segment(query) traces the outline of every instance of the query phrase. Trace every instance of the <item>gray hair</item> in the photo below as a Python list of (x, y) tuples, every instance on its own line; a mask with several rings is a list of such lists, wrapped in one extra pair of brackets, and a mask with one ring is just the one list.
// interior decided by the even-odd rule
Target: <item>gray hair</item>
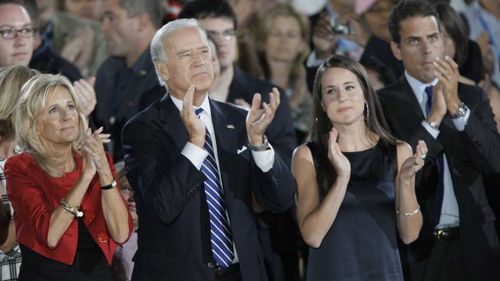
[(164, 49), (163, 42), (170, 34), (176, 31), (181, 29), (193, 27), (197, 29), (202, 37), (202, 41), (208, 46), (208, 41), (207, 37), (206, 32), (202, 29), (197, 20), (193, 19), (180, 19), (169, 22), (158, 30), (155, 34), (151, 41), (150, 50), (151, 58), (155, 66), (155, 70), (160, 84), (167, 87), (167, 82), (162, 78), (157, 67), (156, 62), (166, 61), (167, 57)]

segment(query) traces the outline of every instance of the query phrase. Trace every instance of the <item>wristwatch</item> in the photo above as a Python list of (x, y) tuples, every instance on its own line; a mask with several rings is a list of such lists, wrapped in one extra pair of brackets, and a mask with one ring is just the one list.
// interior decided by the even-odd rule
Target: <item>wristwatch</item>
[(264, 134), (263, 139), (263, 143), (259, 145), (253, 145), (249, 143), (248, 142), (248, 146), (251, 151), (265, 151), (270, 149), (270, 146), (267, 138)]
[(468, 110), (468, 107), (462, 102), (461, 102), (456, 113), (451, 115), (451, 119), (455, 119), (460, 118), (465, 116)]
[(429, 126), (434, 129), (439, 130), (439, 124), (438, 126), (437, 122), (433, 121), (426, 121)]

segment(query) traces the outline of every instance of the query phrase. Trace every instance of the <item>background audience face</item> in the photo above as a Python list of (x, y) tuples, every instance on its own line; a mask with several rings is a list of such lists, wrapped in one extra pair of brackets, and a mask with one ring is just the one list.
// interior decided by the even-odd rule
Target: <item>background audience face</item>
[(6, 140), (14, 139), (15, 133), (13, 115), (16, 108), (16, 105), (20, 97), (20, 91), (23, 84), (29, 79), (40, 73), (37, 71), (24, 66), (18, 65), (13, 65), (1, 68), (0, 69), (0, 143)]
[(74, 15), (84, 18), (95, 20), (100, 20), (101, 12), (101, 8), (102, 0), (63, 0), (63, 9), (67, 12)]
[(467, 29), (461, 17), (449, 4), (443, 2), (439, 2), (434, 5), (434, 7), (439, 17), (440, 31), (443, 37), (444, 51), (444, 55), (446, 55), (453, 59), (459, 66), (463, 65), (469, 55)]
[(212, 39), (209, 39), (208, 42), (211, 54), (211, 60), (213, 64), (214, 78), (214, 83), (219, 78), (220, 74), (220, 64), (217, 55), (217, 47), (215, 43)]
[(220, 63), (221, 71), (232, 65), (236, 58), (237, 46), (235, 25), (232, 19), (228, 17), (206, 17), (208, 18), (198, 19), (198, 21), (203, 28), (215, 41), (218, 49), (217, 54)]
[(127, 10), (120, 6), (119, 0), (104, 0), (102, 7), (103, 7), (102, 24), (101, 29), (105, 37), (108, 54), (112, 56), (117, 56), (124, 57), (133, 51), (129, 49), (131, 48), (131, 42), (137, 41), (136, 34), (140, 24), (138, 17), (129, 16)]
[(164, 62), (160, 62), (159, 71), (163, 79), (168, 82), (168, 87), (176, 97), (182, 98), (190, 86), (194, 84), (196, 92), (205, 94), (212, 84), (214, 77), (213, 66), (211, 54), (207, 39), (202, 37), (201, 31), (194, 27), (185, 27), (171, 32), (163, 40), (164, 51), (166, 58)]
[(395, 4), (395, 0), (378, 0), (363, 14), (363, 18), (369, 31), (375, 36), (389, 43), (391, 39), (388, 26), (388, 20), (392, 6)]
[(297, 19), (291, 16), (279, 15), (273, 19), (268, 31), (267, 38), (264, 48), (265, 53), (268, 60), (274, 60), (288, 62), (293, 62), (300, 53), (304, 50), (306, 42), (304, 37), (302, 29)]
[(392, 42), (391, 45), (395, 57), (402, 61), (405, 69), (409, 74), (424, 83), (428, 83), (434, 80), (435, 76), (433, 63), (437, 57), (442, 57), (443, 53), (443, 43), (436, 18), (432, 16), (413, 16), (402, 20), (399, 24), (399, 34), (401, 39), (399, 43)]
[(443, 44), (444, 50), (444, 54), (445, 56), (449, 56), (450, 58), (454, 58), (456, 53), (455, 43), (449, 35), (445, 29), (442, 29)]
[[(0, 35), (0, 67), (11, 65), (22, 65), (27, 66), (31, 58), (33, 50), (33, 36), (26, 38), (19, 32), (17, 32), (15, 38), (7, 39)], [(13, 29), (19, 30), (25, 28), (32, 28), (30, 17), (26, 9), (19, 5), (15, 4), (2, 4), (0, 7), (0, 30)]]

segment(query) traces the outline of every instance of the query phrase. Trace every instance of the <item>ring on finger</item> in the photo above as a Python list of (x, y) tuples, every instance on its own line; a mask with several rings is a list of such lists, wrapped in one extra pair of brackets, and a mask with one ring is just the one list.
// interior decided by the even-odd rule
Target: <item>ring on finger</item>
[(421, 157), (422, 160), (425, 160), (426, 158), (426, 154), (422, 154)]

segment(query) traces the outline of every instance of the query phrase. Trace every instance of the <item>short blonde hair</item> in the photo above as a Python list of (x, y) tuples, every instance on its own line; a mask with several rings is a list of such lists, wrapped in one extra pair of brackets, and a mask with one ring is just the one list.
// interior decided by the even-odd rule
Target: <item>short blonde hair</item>
[(25, 66), (18, 65), (14, 65), (0, 68), (0, 138), (11, 138), (15, 136), (15, 130), (13, 116), (17, 104), (20, 97), (20, 91), (23, 84), (29, 79), (39, 73), (37, 70), (31, 69)]
[(15, 123), (18, 145), (24, 150), (37, 155), (39, 160), (43, 161), (50, 155), (37, 132), (36, 125), (40, 117), (43, 113), (47, 105), (46, 103), (48, 98), (54, 91), (58, 87), (63, 87), (67, 89), (74, 103), (79, 119), (79, 132), (78, 136), (72, 145), (75, 150), (80, 150), (86, 138), (86, 132), (88, 125), (86, 118), (83, 112), (78, 98), (70, 81), (66, 77), (59, 75), (45, 74), (41, 74), (31, 78), (25, 83), (21, 90), (21, 97), (18, 105), (18, 109), (15, 114)]

